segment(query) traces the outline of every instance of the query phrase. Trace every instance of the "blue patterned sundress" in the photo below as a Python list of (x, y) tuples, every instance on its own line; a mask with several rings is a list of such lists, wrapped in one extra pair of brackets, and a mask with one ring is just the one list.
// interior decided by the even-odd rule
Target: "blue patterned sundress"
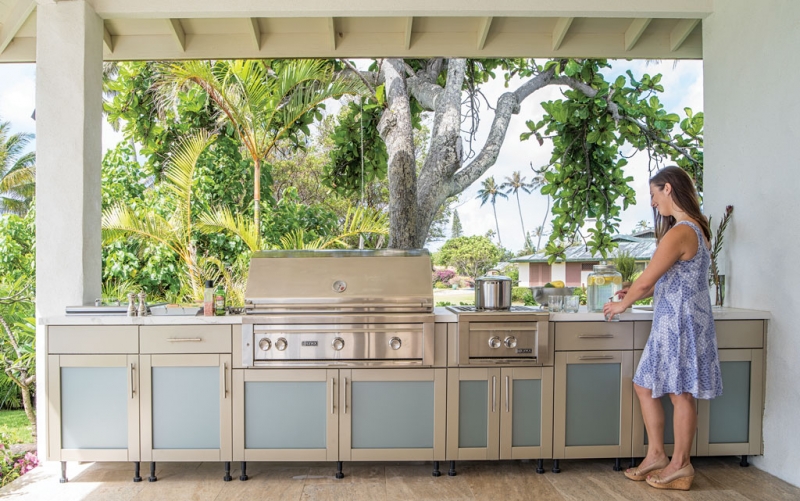
[(688, 392), (698, 399), (712, 399), (722, 394), (722, 383), (715, 330), (709, 293), (708, 274), (710, 263), (710, 251), (706, 248), (701, 231), (694, 223), (683, 221), (676, 224), (686, 224), (693, 228), (698, 238), (698, 250), (692, 259), (675, 262), (657, 282), (654, 289), (654, 308), (652, 329), (633, 380), (638, 385), (651, 390), (653, 398), (658, 398), (667, 393), (679, 394)]

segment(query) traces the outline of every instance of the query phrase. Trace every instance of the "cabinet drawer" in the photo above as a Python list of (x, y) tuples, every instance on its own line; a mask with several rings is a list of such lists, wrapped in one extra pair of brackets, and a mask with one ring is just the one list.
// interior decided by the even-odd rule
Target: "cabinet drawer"
[(142, 354), (159, 353), (231, 353), (232, 349), (231, 332), (231, 325), (186, 325), (184, 326), (142, 326), (140, 330), (140, 345)]
[(652, 328), (652, 321), (634, 321), (634, 349), (640, 350), (644, 349)]
[(633, 322), (557, 322), (555, 329), (555, 351), (608, 350), (629, 350), (633, 348)]
[(122, 354), (138, 352), (138, 327), (134, 326), (48, 326), (48, 353), (53, 354)]
[(715, 322), (715, 327), (717, 338), (718, 348), (762, 348), (764, 335), (764, 322), (761, 320), (719, 320)]

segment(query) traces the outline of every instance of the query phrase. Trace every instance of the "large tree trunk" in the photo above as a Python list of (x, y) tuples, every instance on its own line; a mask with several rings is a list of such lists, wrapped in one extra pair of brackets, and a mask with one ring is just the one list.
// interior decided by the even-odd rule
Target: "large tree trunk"
[(383, 62), (381, 71), (385, 85), (388, 108), (383, 112), (378, 126), (378, 130), (387, 147), (388, 158), (389, 202), (390, 233), (389, 248), (409, 249), (422, 247), (417, 237), (416, 176), (416, 163), (413, 139), (410, 104), (405, 76), (405, 67), (403, 59), (388, 59)]

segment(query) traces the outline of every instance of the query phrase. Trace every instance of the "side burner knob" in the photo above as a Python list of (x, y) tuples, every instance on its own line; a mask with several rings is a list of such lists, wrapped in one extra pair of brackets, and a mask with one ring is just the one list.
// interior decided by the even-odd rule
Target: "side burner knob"
[(391, 349), (396, 350), (400, 349), (402, 342), (400, 338), (398, 337), (392, 337), (389, 341), (389, 345)]
[(488, 343), (491, 348), (494, 349), (500, 348), (501, 344), (502, 344), (500, 339), (498, 336), (494, 336), (489, 339)]
[(512, 336), (507, 336), (504, 341), (505, 346), (508, 348), (515, 348), (517, 345), (517, 341), (516, 337)]
[(288, 343), (286, 339), (281, 337), (282, 338), (278, 338), (275, 342), (275, 348), (280, 351), (282, 351), (286, 350)]
[(340, 337), (336, 337), (332, 342), (332, 346), (334, 350), (339, 351), (343, 349), (345, 344), (344, 340)]
[(262, 338), (259, 342), (259, 348), (264, 351), (268, 351), (271, 347), (271, 342), (269, 338)]

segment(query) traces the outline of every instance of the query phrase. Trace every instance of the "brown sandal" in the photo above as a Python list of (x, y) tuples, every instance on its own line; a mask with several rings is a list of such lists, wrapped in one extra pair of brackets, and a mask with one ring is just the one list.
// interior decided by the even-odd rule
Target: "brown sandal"
[(662, 477), (658, 474), (655, 474), (646, 478), (648, 485), (660, 489), (667, 489), (689, 491), (695, 475), (693, 465), (689, 464), (670, 475)]
[(636, 481), (644, 481), (649, 474), (657, 474), (669, 464), (670, 460), (665, 456), (662, 461), (658, 461), (645, 468), (641, 465), (635, 469), (631, 468), (627, 469), (624, 474), (627, 478)]

